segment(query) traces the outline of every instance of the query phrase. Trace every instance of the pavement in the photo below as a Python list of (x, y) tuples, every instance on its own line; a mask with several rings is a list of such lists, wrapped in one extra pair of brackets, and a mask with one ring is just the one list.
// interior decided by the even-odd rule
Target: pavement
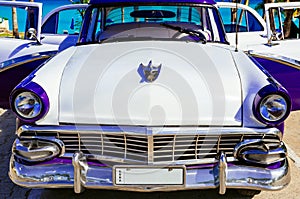
[[(201, 190), (166, 192), (143, 193), (119, 191), (95, 190), (87, 190), (81, 194), (74, 194), (73, 189), (29, 189), (20, 187), (12, 183), (8, 176), (8, 168), (11, 151), (11, 146), (15, 138), (15, 118), (13, 113), (8, 110), (0, 109), (0, 187), (0, 199), (36, 199), (41, 198), (45, 199), (49, 198), (62, 199), (73, 198), (77, 199), (92, 198), (104, 198), (119, 199), (123, 198), (130, 199), (176, 199), (186, 199), (187, 197), (190, 199), (208, 198), (212, 199), (216, 198), (229, 199), (238, 199), (242, 197), (234, 190), (228, 190), (225, 195), (219, 195), (217, 190)], [(298, 144), (300, 141), (300, 133), (298, 132), (300, 128), (300, 112), (293, 112), (286, 121), (286, 127), (284, 139), (288, 147), (290, 167), (291, 167), (291, 182), (285, 189), (278, 191), (263, 191), (259, 194), (253, 197), (253, 199), (270, 199), (279, 198), (296, 199), (300, 198), (300, 145)], [(244, 199), (252, 197), (244, 197)]]

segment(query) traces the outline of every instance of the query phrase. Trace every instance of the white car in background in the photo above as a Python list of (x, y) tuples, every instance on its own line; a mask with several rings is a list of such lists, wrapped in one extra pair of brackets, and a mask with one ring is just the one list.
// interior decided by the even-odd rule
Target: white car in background
[[(9, 59), (10, 59), (32, 54), (36, 52), (57, 51), (57, 45), (47, 45), (49, 44), (41, 45), (40, 41), (42, 22), (42, 3), (29, 2), (7, 1), (0, 1), (1, 17), (8, 27), (3, 27), (0, 36), (0, 63)], [(11, 14), (13, 6), (16, 10), (18, 27), (19, 29), (19, 38), (14, 38), (10, 27), (12, 26), (13, 22)], [(6, 13), (9, 16), (2, 16)]]
[[(224, 26), (230, 45), (235, 46), (236, 44), (236, 28), (238, 31), (238, 48), (243, 50), (248, 48), (252, 45), (257, 45), (255, 44), (261, 43), (262, 44), (266, 42), (267, 29), (266, 24), (264, 20), (257, 11), (250, 7), (243, 4), (227, 2), (217, 2), (222, 19), (223, 20)], [(237, 18), (236, 16), (235, 11), (237, 8)]]
[[(87, 5), (85, 4), (75, 4), (58, 7), (45, 16), (42, 23), (42, 3), (11, 1), (0, 1), (1, 18), (0, 41), (0, 107), (5, 108), (9, 108), (9, 95), (12, 89), (23, 79), (45, 61), (57, 54), (57, 52), (61, 51), (71, 46), (76, 44), (79, 31), (81, 27), (82, 19), (79, 12), (83, 12)], [(16, 38), (13, 37), (11, 29), (12, 23), (11, 11), (13, 7), (16, 8), (17, 18), (17, 22), (19, 27), (20, 37)]]
[(84, 11), (88, 4), (70, 4), (68, 5), (61, 6), (52, 10), (43, 18), (41, 32), (41, 41), (42, 43), (59, 45), (59, 52), (71, 46), (73, 46), (77, 43), (78, 37), (81, 27)]
[[(300, 27), (299, 14), (300, 2), (274, 3), (265, 4), (266, 23), (256, 11), (249, 7), (241, 4), (219, 2), (218, 4), (227, 34), (231, 45), (235, 46), (237, 35), (238, 49), (245, 51), (254, 61), (259, 63), (262, 66), (278, 81), (287, 89), (292, 99), (292, 110), (300, 110), (300, 50), (298, 46), (300, 45)], [(238, 27), (243, 27), (238, 29), (238, 36), (235, 32), (236, 22), (235, 17), (232, 21), (236, 7), (238, 7)], [(286, 36), (287, 26), (287, 15), (290, 11), (291, 21), (290, 35)], [(251, 26), (258, 28), (251, 29)], [(227, 27), (232, 27), (232, 31)]]

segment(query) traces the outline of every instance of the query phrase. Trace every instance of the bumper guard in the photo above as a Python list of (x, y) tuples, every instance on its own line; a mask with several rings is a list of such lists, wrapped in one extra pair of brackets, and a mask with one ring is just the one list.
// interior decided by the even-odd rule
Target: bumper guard
[(13, 155), (11, 158), (9, 175), (13, 182), (21, 186), (31, 188), (74, 188), (75, 193), (81, 193), (85, 188), (122, 190), (143, 192), (162, 191), (170, 191), (192, 189), (198, 189), (219, 188), (219, 194), (225, 194), (227, 188), (269, 190), (278, 190), (283, 188), (290, 182), (290, 176), (288, 162), (286, 158), (281, 167), (274, 169), (270, 169), (250, 166), (236, 165), (231, 163), (227, 163), (225, 154), (221, 152), (218, 158), (218, 164), (211, 166), (202, 166), (186, 168), (184, 176), (185, 178), (183, 186), (163, 185), (114, 185), (113, 172), (113, 168), (89, 162), (82, 152), (78, 151), (73, 156), (72, 161), (65, 159), (57, 159), (43, 164), (27, 166), (15, 160)]

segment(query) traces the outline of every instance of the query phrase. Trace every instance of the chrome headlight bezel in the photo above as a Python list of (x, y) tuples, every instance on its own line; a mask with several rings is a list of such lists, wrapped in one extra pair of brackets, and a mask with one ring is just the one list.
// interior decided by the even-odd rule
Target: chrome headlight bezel
[(284, 96), (277, 94), (270, 94), (261, 99), (259, 106), (259, 113), (263, 120), (267, 121), (268, 122), (277, 122), (281, 120), (286, 116), (288, 105), (288, 103), (284, 97)]
[(16, 95), (16, 96), (14, 99), (14, 108), (17, 114), (21, 117), (25, 119), (31, 119), (35, 118), (41, 113), (43, 106), (42, 101), (39, 96), (38, 96), (34, 93), (30, 91), (23, 91)]
[(259, 91), (254, 100), (254, 111), (253, 109), (254, 114), (259, 121), (263, 123), (268, 125), (275, 126), (281, 124), (289, 115), (291, 108), (291, 101), (289, 96), (286, 90), (280, 86), (276, 85), (270, 84)]
[(10, 99), (11, 108), (16, 114), (19, 119), (23, 121), (32, 123), (40, 119), (45, 116), (49, 109), (49, 100), (47, 95), (43, 88), (36, 83), (34, 82), (28, 82), (30, 83), (22, 84), (18, 85), (15, 89), (11, 94)]

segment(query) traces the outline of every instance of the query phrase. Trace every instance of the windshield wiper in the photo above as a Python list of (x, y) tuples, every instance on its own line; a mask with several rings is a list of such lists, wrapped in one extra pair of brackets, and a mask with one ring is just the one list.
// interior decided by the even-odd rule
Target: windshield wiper
[(204, 34), (202, 32), (186, 28), (185, 28), (178, 26), (174, 26), (167, 23), (161, 23), (160, 25), (164, 26), (164, 27), (172, 29), (178, 31), (178, 32), (187, 34), (191, 36), (192, 36), (193, 39), (198, 42), (201, 41), (204, 45), (207, 41), (206, 38)]

